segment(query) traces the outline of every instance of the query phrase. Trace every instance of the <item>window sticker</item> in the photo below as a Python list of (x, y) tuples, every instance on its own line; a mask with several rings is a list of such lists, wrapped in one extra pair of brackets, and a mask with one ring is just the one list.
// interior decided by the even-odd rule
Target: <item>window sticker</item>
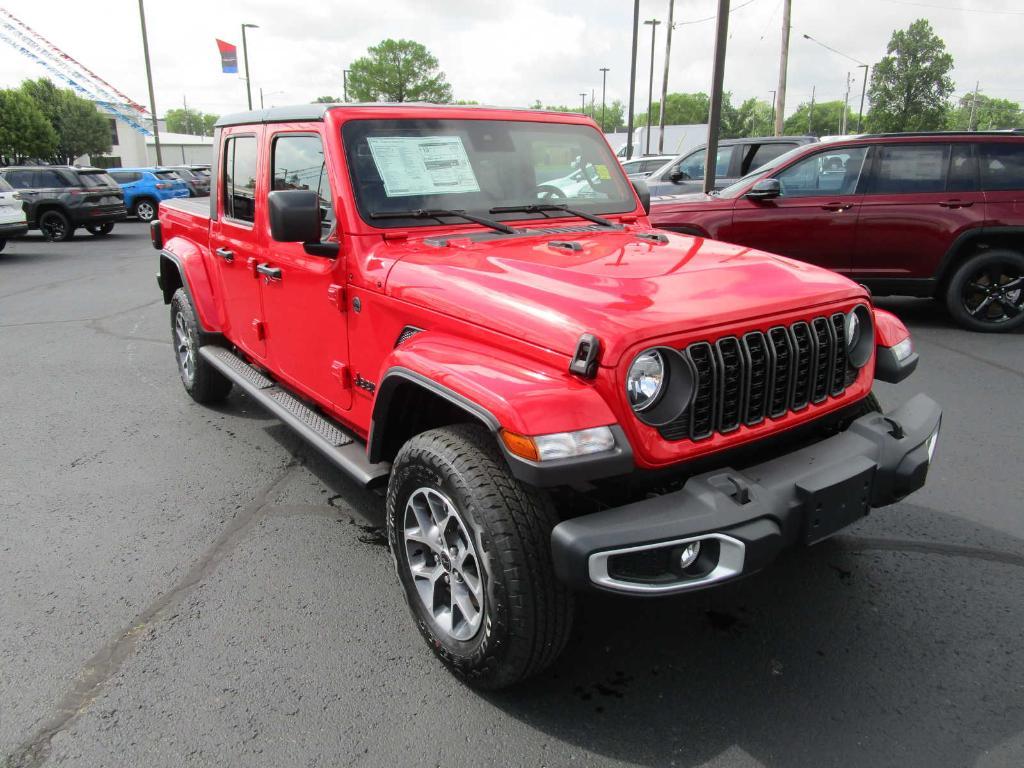
[(368, 137), (367, 141), (375, 164), (383, 182), (387, 197), (478, 192), (480, 188), (461, 139), (457, 136), (411, 136), (407, 137)]
[(602, 164), (595, 165), (595, 167), (598, 177), (603, 180), (610, 180), (611, 176), (610, 172), (606, 165)]

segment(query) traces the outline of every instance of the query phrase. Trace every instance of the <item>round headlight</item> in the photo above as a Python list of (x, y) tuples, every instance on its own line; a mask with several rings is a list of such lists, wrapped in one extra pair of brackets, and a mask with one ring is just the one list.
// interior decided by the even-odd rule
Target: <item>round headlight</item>
[(871, 312), (866, 305), (858, 305), (847, 314), (845, 320), (845, 331), (847, 359), (854, 368), (862, 368), (870, 360), (874, 350), (874, 332)]
[(649, 350), (638, 355), (631, 365), (627, 374), (626, 387), (629, 400), (634, 411), (641, 412), (649, 408), (656, 402), (664, 389), (666, 369), (664, 358), (659, 350)]

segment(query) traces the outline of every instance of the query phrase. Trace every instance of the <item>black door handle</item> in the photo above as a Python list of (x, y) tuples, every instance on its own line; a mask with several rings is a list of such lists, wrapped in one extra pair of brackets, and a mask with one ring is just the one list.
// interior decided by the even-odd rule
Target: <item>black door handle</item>
[(820, 206), (822, 210), (837, 212), (848, 210), (854, 206), (850, 203), (842, 203), (836, 202), (834, 203), (830, 203)]
[(222, 258), (227, 262), (232, 262), (234, 258), (234, 254), (231, 250), (224, 248), (217, 248), (215, 252), (217, 256)]
[(263, 275), (269, 280), (281, 280), (281, 269), (277, 267), (273, 267), (266, 263), (257, 264), (256, 271)]
[(937, 203), (942, 207), (953, 209), (971, 207), (974, 203), (970, 201), (952, 200)]

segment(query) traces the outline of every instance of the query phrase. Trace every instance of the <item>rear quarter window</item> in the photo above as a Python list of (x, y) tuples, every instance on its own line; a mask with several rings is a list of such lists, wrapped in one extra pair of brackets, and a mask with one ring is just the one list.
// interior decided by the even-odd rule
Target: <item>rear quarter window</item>
[(156, 178), (160, 179), (169, 180), (180, 180), (176, 172), (172, 171), (158, 171), (153, 174)]
[(983, 143), (979, 145), (980, 172), (982, 188), (987, 191), (1024, 190), (1024, 142), (1011, 144)]
[(779, 142), (775, 143), (767, 143), (756, 146), (749, 160), (747, 168), (745, 172), (753, 171), (771, 161), (791, 150), (798, 145), (794, 143), (784, 142)]
[(78, 173), (79, 182), (82, 186), (91, 188), (102, 187), (110, 187), (117, 186), (117, 184), (111, 175), (107, 173)]

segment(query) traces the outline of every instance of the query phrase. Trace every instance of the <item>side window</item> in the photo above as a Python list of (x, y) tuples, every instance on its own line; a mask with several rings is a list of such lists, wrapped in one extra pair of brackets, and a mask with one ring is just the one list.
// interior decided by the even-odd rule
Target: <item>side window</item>
[(271, 190), (308, 190), (317, 192), (320, 203), (323, 222), (327, 227), (334, 220), (333, 199), (326, 169), (326, 165), (321, 137), (312, 135), (286, 135), (278, 135), (273, 142), (272, 151)]
[(132, 174), (126, 173), (111, 172), (110, 174), (113, 179), (119, 184), (123, 184), (130, 183), (130, 178)]
[(42, 170), (36, 172), (36, 186), (40, 188), (63, 188), (69, 186), (65, 178), (56, 171), (52, 170)]
[(983, 143), (978, 145), (980, 161), (982, 190), (990, 191), (1024, 190), (1024, 142), (1011, 144)]
[(15, 171), (9, 171), (6, 175), (6, 179), (11, 186), (17, 189), (27, 189), (32, 188), (33, 176), (31, 171), (17, 170)]
[(255, 218), (255, 192), (257, 173), (257, 139), (253, 136), (229, 137), (225, 150), (223, 175), (224, 183), (224, 210), (227, 217), (247, 222), (253, 222)]
[(946, 188), (946, 175), (951, 147), (947, 144), (904, 144), (880, 146), (874, 177), (869, 191), (873, 194), (915, 194), (944, 192)]
[(783, 196), (789, 198), (809, 197), (825, 195), (850, 195), (855, 193), (866, 153), (866, 147), (850, 147), (828, 150), (811, 155), (786, 168), (775, 176), (781, 183)]
[(747, 168), (745, 172), (753, 171), (794, 148), (795, 144), (783, 142), (778, 142), (774, 143), (766, 143), (757, 146), (749, 160)]
[[(684, 179), (695, 180), (704, 179), (706, 149), (700, 149), (690, 154), (681, 161), (674, 170), (680, 170), (684, 175)], [(736, 147), (732, 145), (718, 148), (716, 156), (716, 178), (724, 177), (728, 174), (733, 153)]]
[(972, 144), (965, 142), (957, 142), (952, 145), (947, 183), (946, 190), (952, 192), (960, 192), (975, 191), (979, 188), (977, 184), (978, 170), (977, 163), (972, 151)]

